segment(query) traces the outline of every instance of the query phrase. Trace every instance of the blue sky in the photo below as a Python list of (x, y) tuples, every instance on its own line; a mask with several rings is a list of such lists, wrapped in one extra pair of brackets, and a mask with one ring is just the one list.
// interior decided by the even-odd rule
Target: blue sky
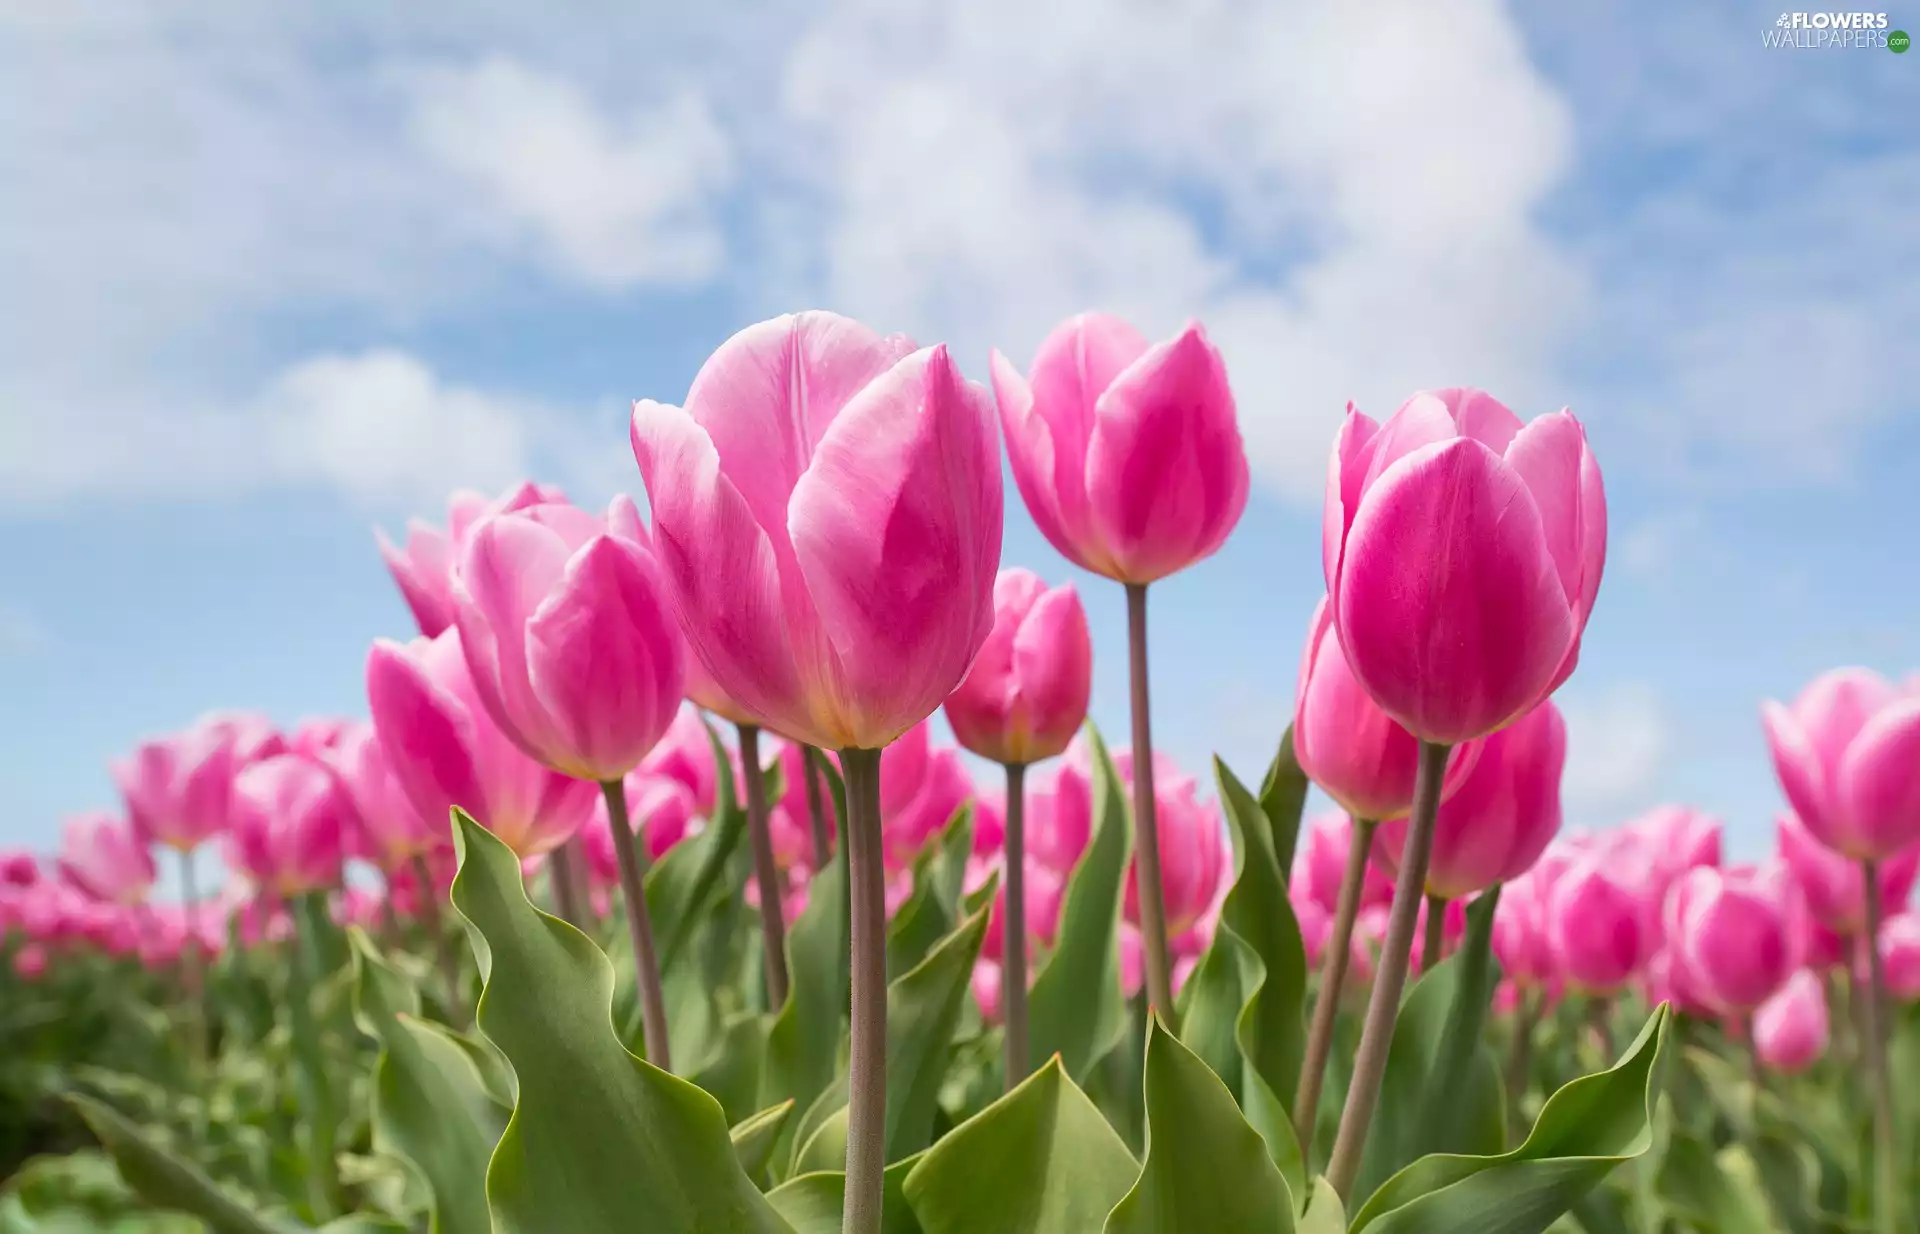
[[(1388, 3), (1361, 21), (1339, 3), (759, 2), (710, 19), (685, 6), (447, 4), (411, 14), (374, 4), (9, 6), (0, 19), (0, 512), (0, 844), (50, 844), (65, 813), (115, 804), (106, 758), (211, 707), (259, 707), (279, 719), (361, 710), (361, 661), (371, 638), (410, 632), (370, 533), (440, 509), (445, 491), (537, 475), (591, 502), (638, 485), (623, 427), (631, 397), (680, 398), (702, 358), (740, 324), (816, 304), (952, 346), (976, 379), (993, 345), (1024, 362), (1054, 320), (1089, 306), (1119, 311), (1158, 335), (1197, 315), (1226, 350), (1258, 486), (1243, 523), (1219, 557), (1154, 589), (1154, 687), (1161, 744), (1198, 772), (1211, 750), (1256, 776), (1286, 723), (1303, 626), (1319, 593), (1318, 494), (1331, 435), (1347, 398), (1380, 415), (1420, 386), (1481, 384), (1528, 416), (1570, 404), (1588, 425), (1612, 494), (1612, 558), (1580, 671), (1561, 695), (1574, 731), (1566, 794), (1571, 820), (1601, 826), (1668, 799), (1723, 813), (1736, 851), (1766, 846), (1777, 801), (1755, 708), (1835, 663), (1919, 669), (1920, 412), (1909, 349), (1920, 334), (1920, 55), (1762, 48), (1778, 10), (1751, 5)], [(1095, 716), (1118, 741), (1126, 733), (1121, 598), (1114, 584), (1082, 578), (1097, 645)], [(1072, 576), (1034, 531), (1010, 484), (1006, 562)]]

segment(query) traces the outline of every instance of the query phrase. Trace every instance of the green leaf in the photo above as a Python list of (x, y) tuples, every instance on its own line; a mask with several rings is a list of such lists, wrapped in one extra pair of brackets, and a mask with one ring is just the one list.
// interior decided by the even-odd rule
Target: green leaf
[(1312, 1182), (1306, 1205), (1296, 1223), (1297, 1234), (1345, 1234), (1347, 1227), (1346, 1217), (1339, 1195), (1324, 1177), (1316, 1176)]
[(1263, 780), (1259, 796), (1259, 805), (1271, 828), (1272, 849), (1283, 878), (1290, 877), (1310, 782), (1295, 758), (1293, 729), (1290, 723), (1283, 735), (1279, 749)]
[(849, 1107), (844, 1103), (818, 1123), (800, 1144), (792, 1173), (799, 1174), (834, 1171), (844, 1166), (846, 1158), (850, 1112)]
[(319, 1234), (408, 1234), (408, 1228), (405, 1224), (387, 1217), (364, 1213), (349, 1215), (330, 1222), (320, 1229)]
[(886, 1161), (896, 1161), (919, 1151), (930, 1142), (940, 1090), (945, 1078), (953, 1034), (969, 993), (971, 977), (987, 927), (991, 907), (983, 907), (940, 943), (919, 965), (888, 985), (887, 1054)]
[(1131, 1191), (1114, 1207), (1105, 1225), (1107, 1234), (1184, 1234), (1188, 1231), (1206, 1231), (1210, 1234), (1289, 1234), (1294, 1228), (1293, 1202), (1288, 1186), (1271, 1159), (1263, 1138), (1247, 1123), (1233, 1097), (1210, 1068), (1159, 1024), (1156, 1016), (1149, 1027), (1145, 1068), (1146, 1155), (1141, 1175)]
[(1549, 1098), (1526, 1142), (1509, 1153), (1492, 1156), (1433, 1155), (1420, 1159), (1387, 1181), (1361, 1208), (1352, 1223), (1352, 1234), (1540, 1234), (1621, 1163), (1642, 1156), (1652, 1143), (1651, 1121), (1658, 1090), (1658, 1065), (1666, 1039), (1670, 1013), (1664, 1003), (1650, 1018), (1622, 1060), (1610, 1070), (1576, 1079)]
[(758, 1178), (764, 1173), (771, 1158), (774, 1148), (794, 1111), (794, 1102), (790, 1099), (752, 1115), (730, 1128), (729, 1136), (737, 1160), (749, 1178)]
[(767, 1020), (757, 1013), (741, 1012), (729, 1018), (716, 1037), (712, 1051), (700, 1069), (687, 1077), (715, 1097), (730, 1120), (738, 1121), (758, 1108)]
[(457, 808), (454, 813), (460, 865), (453, 887), (453, 904), (465, 920), (485, 984), (477, 1016), (480, 1027), (517, 1073), (519, 1101), (491, 1162), (486, 1185), (496, 1234), (627, 1234), (638, 1214), (646, 1214), (650, 1234), (786, 1234), (787, 1226), (738, 1166), (720, 1105), (704, 1091), (633, 1056), (620, 1044), (611, 1019), (613, 972), (605, 956), (578, 930), (533, 908), (521, 882), (518, 860), (508, 848)]
[(1077, 1234), (1098, 1229), (1140, 1172), (1138, 1166), (1108, 1122), (1073, 1083), (1057, 1055), (1014, 1090), (943, 1137), (905, 1177), (904, 1193), (925, 1234)]
[(417, 1019), (421, 1005), (416, 990), (383, 962), (369, 938), (357, 928), (350, 932), (355, 974), (355, 1017), (362, 1031), (383, 1045), (372, 1075), (373, 1144), (375, 1152), (397, 1155), (412, 1163), (433, 1197), (431, 1234), (492, 1234), (486, 1191), (487, 1164), (511, 1114), (492, 1097), (472, 1055), (447, 1030)]
[[(838, 1171), (817, 1171), (797, 1176), (768, 1194), (768, 1199), (798, 1234), (842, 1234), (846, 1175)], [(903, 1181), (922, 1158), (917, 1154), (887, 1167), (883, 1176), (882, 1234), (924, 1234), (903, 1193)]]
[(303, 1228), (249, 1210), (193, 1165), (163, 1150), (110, 1106), (79, 1094), (67, 1094), (65, 1100), (78, 1112), (115, 1161), (124, 1182), (154, 1207), (192, 1214), (208, 1224), (214, 1234), (290, 1234)]
[(962, 804), (929, 845), (916, 858), (913, 868), (913, 891), (889, 924), (886, 941), (888, 978), (892, 980), (916, 966), (938, 941), (950, 933), (960, 919), (960, 903), (967, 862), (971, 854), (974, 818), (971, 800)]
[(1086, 849), (1069, 878), (1062, 903), (1057, 945), (1038, 971), (1029, 996), (1029, 1058), (1045, 1058), (1058, 1052), (1068, 1073), (1079, 1081), (1114, 1046), (1125, 1029), (1125, 1004), (1120, 981), (1118, 942), (1124, 880), (1132, 841), (1126, 796), (1105, 745), (1095, 728), (1088, 728), (1093, 753), (1092, 830)]
[(1495, 895), (1482, 896), (1469, 908), (1467, 936), (1458, 950), (1419, 978), (1399, 1012), (1375, 1118), (1351, 1197), (1366, 1198), (1386, 1179), (1422, 1156), (1441, 1151), (1479, 1155), (1496, 1154), (1505, 1148), (1505, 1103), (1497, 1064), (1485, 1042), (1485, 1020), (1498, 970), (1491, 957), (1491, 933)]
[(657, 934), (660, 967), (665, 972), (691, 938), (695, 926), (746, 831), (746, 815), (738, 797), (732, 769), (732, 758), (709, 722), (704, 720), (717, 771), (716, 807), (708, 828), (670, 849), (647, 873), (644, 882), (645, 897)]

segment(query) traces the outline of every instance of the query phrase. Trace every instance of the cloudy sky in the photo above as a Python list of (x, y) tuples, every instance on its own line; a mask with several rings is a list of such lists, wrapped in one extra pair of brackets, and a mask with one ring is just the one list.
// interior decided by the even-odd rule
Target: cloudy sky
[[(1227, 353), (1258, 486), (1242, 526), (1219, 557), (1155, 589), (1153, 649), (1161, 744), (1198, 771), (1210, 750), (1257, 776), (1288, 717), (1301, 635), (1319, 591), (1318, 500), (1330, 438), (1348, 398), (1381, 415), (1420, 386), (1480, 384), (1528, 416), (1570, 404), (1588, 425), (1612, 494), (1614, 551), (1580, 672), (1562, 693), (1575, 740), (1565, 788), (1571, 820), (1601, 826), (1665, 799), (1722, 812), (1736, 850), (1759, 851), (1778, 805), (1754, 709), (1837, 662), (1903, 673), (1920, 666), (1920, 412), (1911, 351), (1920, 333), (1920, 55), (1762, 48), (1778, 11), (1746, 2), (1509, 7), (1483, 0), (1341, 3), (853, 0), (732, 4), (0, 3), (0, 843), (49, 843), (65, 813), (114, 804), (105, 759), (210, 707), (359, 713), (365, 646), (410, 624), (373, 548), (372, 528), (439, 511), (448, 490), (538, 476), (594, 503), (638, 484), (623, 426), (632, 397), (678, 401), (705, 354), (741, 324), (800, 306), (827, 306), (953, 348), (976, 379), (996, 345), (1024, 364), (1052, 322), (1089, 306), (1120, 312), (1157, 335), (1198, 316)], [(1126, 732), (1122, 600), (1114, 584), (1082, 578), (1098, 644), (1095, 716), (1118, 739)], [(1033, 529), (1010, 486), (1008, 561), (1072, 576)]]

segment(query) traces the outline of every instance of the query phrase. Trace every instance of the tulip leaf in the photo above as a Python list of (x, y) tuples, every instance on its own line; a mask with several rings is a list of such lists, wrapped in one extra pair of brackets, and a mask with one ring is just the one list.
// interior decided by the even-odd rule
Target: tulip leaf
[(1213, 1071), (1153, 1018), (1149, 1026), (1145, 1066), (1146, 1150), (1142, 1171), (1132, 1190), (1113, 1209), (1105, 1225), (1106, 1234), (1183, 1234), (1187, 1231), (1207, 1231), (1211, 1234), (1287, 1234), (1295, 1229), (1292, 1193), (1269, 1155), (1265, 1141), (1243, 1117), (1234, 1098)]
[(768, 1020), (754, 1012), (740, 1012), (728, 1018), (710, 1044), (709, 1057), (688, 1078), (715, 1097), (730, 1120), (737, 1121), (748, 1116), (757, 1108)]
[(887, 932), (887, 970), (890, 981), (917, 965), (940, 939), (952, 931), (960, 919), (961, 892), (973, 841), (974, 819), (972, 802), (963, 803), (930, 844), (915, 859), (912, 872), (913, 892), (891, 920)]
[(419, 1019), (419, 993), (383, 962), (368, 937), (356, 928), (350, 934), (355, 970), (355, 1017), (362, 1031), (382, 1044), (372, 1077), (373, 1151), (405, 1158), (418, 1171), (433, 1199), (429, 1234), (492, 1234), (486, 1194), (487, 1164), (511, 1113), (491, 1096), (471, 1054), (448, 1031)]
[(320, 1228), (317, 1234), (408, 1234), (408, 1227), (403, 1223), (388, 1217), (366, 1213), (356, 1213), (335, 1220)]
[[(846, 1176), (841, 1171), (818, 1171), (799, 1175), (767, 1194), (769, 1201), (793, 1228), (796, 1234), (842, 1234)], [(924, 1234), (903, 1193), (903, 1181), (923, 1157), (920, 1153), (886, 1167), (883, 1177), (882, 1234)]]
[(1118, 943), (1124, 881), (1131, 849), (1131, 829), (1125, 793), (1104, 742), (1091, 724), (1087, 730), (1093, 754), (1092, 817), (1088, 845), (1068, 880), (1063, 896), (1057, 945), (1037, 973), (1029, 997), (1029, 1058), (1044, 1058), (1058, 1052), (1068, 1073), (1078, 1081), (1118, 1042), (1125, 1029), (1126, 1008), (1121, 986)]
[(731, 757), (711, 725), (703, 719), (717, 772), (716, 808), (707, 828), (669, 849), (647, 873), (644, 881), (645, 897), (656, 932), (660, 966), (663, 971), (670, 967), (690, 940), (694, 927), (746, 831), (746, 814), (738, 799)]
[(991, 1106), (943, 1136), (905, 1177), (904, 1194), (925, 1234), (1072, 1234), (1099, 1229), (1116, 1203), (1132, 1187), (1140, 1169), (1112, 1127), (1072, 1081), (1058, 1055)]
[(946, 1074), (952, 1037), (970, 991), (970, 979), (984, 938), (991, 908), (983, 906), (937, 945), (922, 962), (888, 986), (886, 1159), (894, 1162), (917, 1152), (930, 1143), (940, 1090)]
[(518, 1078), (518, 1103), (487, 1170), (487, 1193), (496, 1234), (624, 1234), (642, 1212), (652, 1234), (787, 1234), (788, 1228), (738, 1165), (719, 1102), (699, 1088), (635, 1057), (621, 1045), (612, 1021), (613, 972), (607, 959), (580, 931), (535, 909), (524, 891), (517, 860), (506, 846), (457, 808), (454, 813), (459, 864), (452, 901), (465, 922), (485, 982), (477, 1016), (480, 1029), (498, 1047)]
[(1548, 1098), (1527, 1141), (1509, 1153), (1489, 1156), (1435, 1155), (1422, 1158), (1392, 1177), (1367, 1200), (1352, 1221), (1351, 1234), (1541, 1234), (1621, 1163), (1642, 1156), (1652, 1144), (1652, 1123), (1670, 1014), (1664, 1003), (1650, 1018), (1619, 1063), (1611, 1069), (1574, 1080)]
[(1778, 1231), (1760, 1195), (1751, 1157), (1735, 1145), (1717, 1154), (1712, 1148), (1687, 1132), (1676, 1132), (1667, 1144), (1654, 1185), (1669, 1214), (1687, 1223), (1698, 1234), (1759, 1234)]
[(793, 1171), (795, 1175), (835, 1170), (844, 1167), (848, 1140), (850, 1110), (846, 1104), (842, 1104), (813, 1127), (798, 1149)]
[(191, 1163), (181, 1160), (152, 1141), (145, 1133), (109, 1105), (72, 1092), (65, 1097), (113, 1158), (123, 1181), (144, 1200), (158, 1208), (190, 1214), (205, 1222), (214, 1234), (294, 1234), (305, 1227), (268, 1217), (249, 1209)]
[(1485, 1019), (1499, 971), (1491, 955), (1491, 929), (1497, 895), (1487, 894), (1468, 908), (1468, 932), (1459, 949), (1420, 977), (1399, 1012), (1377, 1109), (1352, 1197), (1363, 1200), (1390, 1176), (1427, 1153), (1443, 1151), (1487, 1156), (1505, 1150), (1505, 1101), (1496, 1061), (1485, 1042)]
[(746, 1117), (729, 1129), (729, 1137), (737, 1160), (750, 1178), (759, 1178), (764, 1174), (776, 1144), (794, 1112), (794, 1102), (790, 1099)]
[(1289, 878), (1294, 858), (1310, 782), (1295, 758), (1293, 728), (1290, 723), (1283, 734), (1279, 749), (1262, 782), (1258, 803), (1270, 828), (1271, 844), (1275, 860), (1284, 880)]
[(1347, 1221), (1340, 1197), (1325, 1177), (1316, 1176), (1312, 1182), (1304, 1208), (1295, 1223), (1296, 1234), (1346, 1234)]

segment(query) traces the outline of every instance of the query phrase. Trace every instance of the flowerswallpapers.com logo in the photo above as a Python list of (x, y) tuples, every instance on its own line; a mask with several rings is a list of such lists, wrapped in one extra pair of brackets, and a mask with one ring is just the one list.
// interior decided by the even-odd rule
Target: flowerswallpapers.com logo
[(1790, 12), (1781, 14), (1773, 27), (1763, 31), (1763, 45), (1767, 47), (1830, 50), (1855, 49), (1885, 49), (1898, 53), (1907, 52), (1912, 42), (1905, 31), (1891, 29), (1887, 13), (1855, 12)]

